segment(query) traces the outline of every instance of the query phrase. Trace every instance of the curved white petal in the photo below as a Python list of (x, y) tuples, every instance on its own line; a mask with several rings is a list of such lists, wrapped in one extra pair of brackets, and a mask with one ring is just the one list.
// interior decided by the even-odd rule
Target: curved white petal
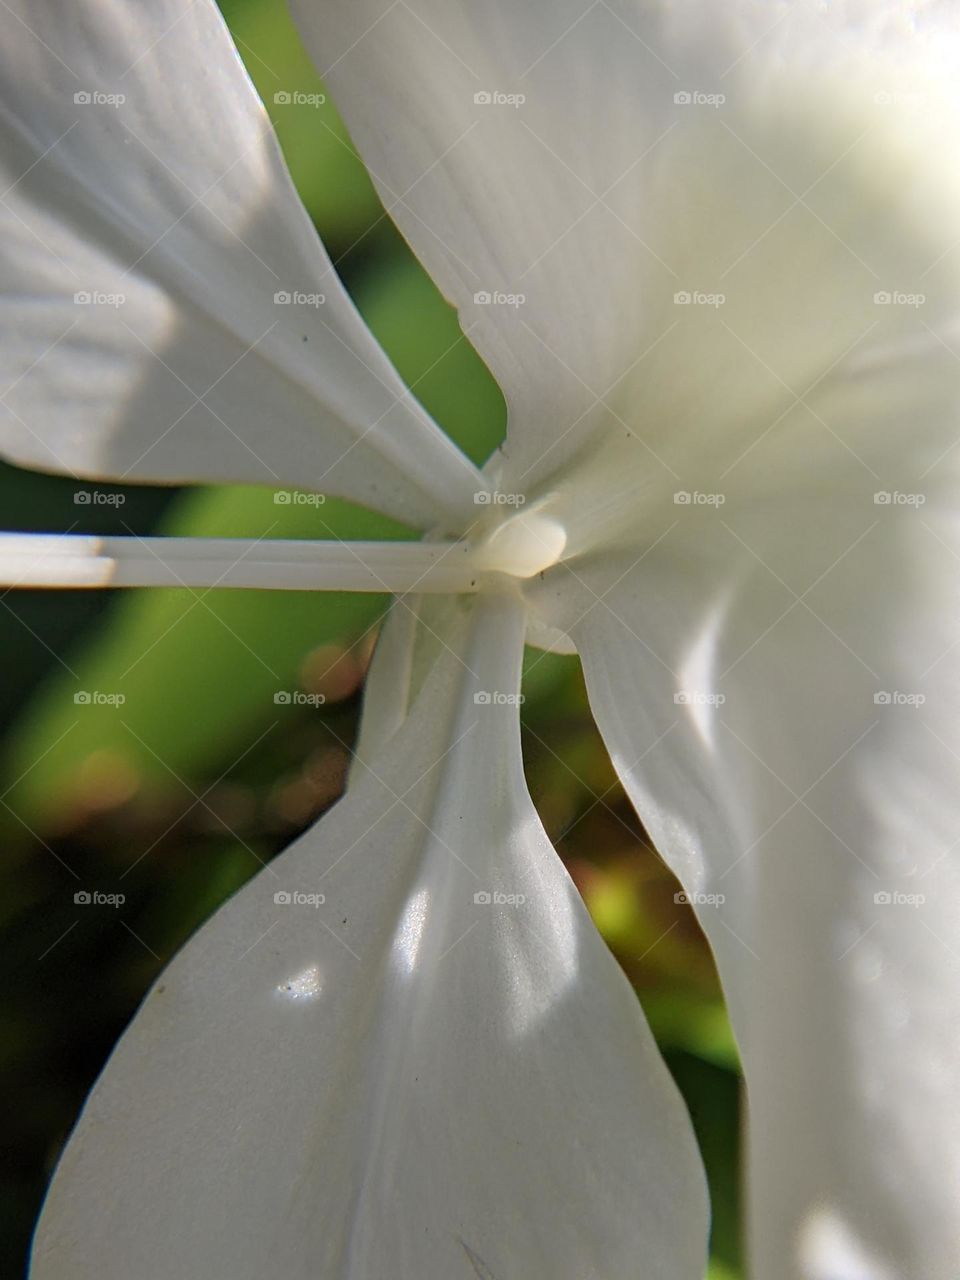
[(212, 0), (165, 0), (134, 7), (117, 0), (81, 0), (65, 8), (54, 0), (14, 0), (0, 57), (0, 114), (3, 130), (0, 218), (6, 257), (2, 331), (0, 445), (7, 457), (24, 465), (114, 479), (168, 482), (243, 481), (328, 490), (421, 526), (473, 512), (472, 494), (481, 488), (475, 469), (434, 425), (405, 387), (351, 304), (291, 184), (268, 120)]
[(532, 809), (522, 779), (516, 706), (524, 616), (517, 600), (483, 598), (444, 633), (450, 651), (435, 666), (389, 750), (372, 759), (338, 806), (216, 915), (163, 974), (97, 1084), (61, 1162), (38, 1231), (33, 1276), (282, 1277), (286, 1280), (510, 1276), (700, 1279), (705, 1251), (704, 1188), (688, 1118), (651, 1040), (632, 992), (599, 938)]
[(744, 1059), (750, 1097), (751, 1244), (757, 1280), (824, 1280), (863, 1272), (949, 1280), (960, 1257), (960, 1131), (954, 1119), (960, 1072), (958, 805), (958, 449), (960, 401), (956, 168), (943, 157), (958, 135), (954, 109), (937, 88), (937, 64), (956, 55), (952, 32), (880, 7), (837, 7), (838, 19), (802, 4), (781, 11), (778, 31), (759, 43), (725, 79), (732, 113), (704, 104), (708, 123), (683, 139), (671, 235), (697, 270), (684, 284), (704, 294), (661, 309), (648, 354), (610, 394), (602, 440), (543, 488), (542, 507), (568, 529), (568, 566), (533, 587), (544, 621), (572, 636), (582, 654), (595, 714), (621, 774), (653, 838), (692, 896), (716, 953)]
[[(756, 354), (751, 373), (758, 397), (778, 391), (778, 377), (800, 392), (834, 359), (868, 336), (875, 347), (896, 338), (906, 309), (874, 307), (873, 293), (935, 292), (936, 274), (922, 281), (908, 270), (892, 230), (898, 213), (921, 214), (928, 227), (923, 272), (955, 245), (957, 219), (956, 16), (944, 5), (794, 3), (612, 0), (592, 5), (576, 0), (413, 0), (399, 5), (386, 0), (293, 0), (300, 26), (397, 223), (460, 312), (461, 323), (500, 381), (510, 409), (503, 485), (527, 493), (542, 487), (599, 430), (642, 434), (648, 475), (669, 479), (674, 440), (687, 450), (703, 413), (727, 399), (744, 342)], [(723, 338), (706, 364), (689, 351), (691, 330), (713, 321)], [(887, 221), (875, 228), (862, 217), (864, 184)], [(773, 310), (755, 305), (757, 288), (775, 294)], [(700, 299), (723, 295), (722, 311)]]
[[(821, 493), (783, 491), (776, 507), (731, 504), (708, 513), (686, 510), (644, 548), (587, 559), (547, 576), (540, 593), (547, 617), (574, 637), (582, 655), (591, 705), (620, 776), (660, 852), (681, 879), (715, 951), (744, 1063), (749, 1102), (751, 1246), (756, 1280), (831, 1280), (862, 1275), (951, 1280), (960, 1257), (960, 1132), (955, 1101), (960, 1089), (960, 809), (960, 681), (959, 676), (960, 524), (942, 508), (943, 486), (928, 485), (929, 507), (872, 503), (873, 480), (833, 492), (826, 474)], [(880, 434), (891, 425), (879, 411), (870, 426)]]

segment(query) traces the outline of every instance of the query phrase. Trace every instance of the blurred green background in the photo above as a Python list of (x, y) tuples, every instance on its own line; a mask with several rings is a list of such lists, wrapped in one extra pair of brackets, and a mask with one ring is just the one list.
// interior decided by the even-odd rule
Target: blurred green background
[[(5, 658), (0, 686), (0, 838), (3, 844), (0, 1098), (11, 1153), (0, 1186), (0, 1274), (21, 1275), (44, 1187), (88, 1089), (155, 974), (211, 911), (338, 797), (354, 736), (364, 672), (387, 599), (372, 596), (161, 590), (125, 593), (10, 592), (0, 597), (0, 643)], [(527, 659), (524, 747), (529, 786), (538, 810), (604, 936), (632, 981), (693, 1116), (710, 1176), (714, 1215), (712, 1280), (741, 1277), (738, 1220), (739, 1077), (736, 1056), (708, 949), (688, 908), (673, 901), (678, 886), (651, 849), (618, 783), (587, 709), (578, 661), (530, 652)], [(425, 277), (379, 202), (332, 106), (276, 105), (277, 91), (324, 92), (284, 11), (269, 0), (226, 0), (222, 6), (241, 53), (274, 121), (295, 181), (337, 268), (371, 327), (428, 411), (475, 460), (482, 462), (502, 437), (505, 413), (500, 391), (459, 330), (455, 315)], [(332, 499), (318, 508), (277, 507), (269, 490), (175, 490), (96, 486), (124, 498), (117, 506), (76, 505), (76, 482), (0, 467), (0, 504), (6, 529), (258, 536), (273, 524), (272, 536), (390, 537), (403, 532), (389, 521)], [(326, 695), (321, 709), (273, 703), (274, 691), (295, 688)], [(122, 907), (76, 905), (74, 894), (87, 888), (126, 895)], [(79, 690), (124, 695), (122, 706), (76, 704)]]

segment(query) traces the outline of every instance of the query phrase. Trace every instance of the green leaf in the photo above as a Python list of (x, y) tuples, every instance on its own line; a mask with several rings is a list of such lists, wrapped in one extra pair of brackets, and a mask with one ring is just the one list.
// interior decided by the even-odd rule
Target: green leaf
[(742, 1273), (738, 1270), (733, 1269), (722, 1262), (712, 1259), (709, 1265), (707, 1273), (706, 1280), (741, 1280)]
[(292, 177), (300, 195), (333, 256), (344, 251), (382, 221), (382, 207), (364, 167), (284, 5), (251, 3), (246, 0), (226, 0), (220, 5), (240, 55), (272, 121)]
[(643, 1002), (645, 1014), (661, 1048), (682, 1050), (726, 1070), (737, 1072), (740, 1066), (738, 1050), (723, 1001), (719, 996), (713, 997), (685, 991), (678, 986), (661, 994), (644, 992)]
[[(5, 800), (30, 826), (57, 824), (74, 810), (105, 808), (136, 786), (152, 788), (195, 778), (212, 767), (228, 766), (241, 748), (285, 711), (273, 701), (275, 693), (295, 689), (297, 668), (311, 649), (323, 644), (352, 642), (385, 611), (386, 596), (349, 593), (158, 590), (121, 593), (79, 655), (70, 657), (77, 678), (59, 671), (40, 689), (13, 739), (12, 777), (22, 776)], [(269, 532), (268, 537), (375, 538), (405, 536), (406, 530), (383, 517), (331, 498), (319, 506), (275, 505), (271, 490), (240, 487), (185, 493), (161, 529), (171, 535), (236, 536)]]
[(376, 290), (359, 289), (355, 300), (363, 316), (405, 381), (433, 418), (475, 463), (482, 464), (503, 439), (506, 421), (506, 406), (499, 387), (459, 326), (456, 311), (443, 297), (402, 241), (402, 249), (391, 255)]

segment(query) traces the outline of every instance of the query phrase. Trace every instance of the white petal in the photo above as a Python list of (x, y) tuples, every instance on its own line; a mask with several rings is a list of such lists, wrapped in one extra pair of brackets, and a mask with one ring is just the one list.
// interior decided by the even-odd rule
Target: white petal
[(2, 231), (8, 260), (2, 330), (4, 411), (0, 419), (0, 443), (6, 456), (28, 466), (111, 478), (162, 482), (245, 481), (327, 490), (423, 526), (472, 509), (478, 475), (408, 393), (348, 299), (293, 189), (270, 125), (212, 0), (164, 0), (134, 8), (118, 0), (81, 0), (65, 9), (54, 0), (15, 0), (0, 58), (0, 109), (4, 120)]
[[(164, 973), (97, 1084), (60, 1165), (40, 1226), (34, 1266), (36, 1278), (125, 1275), (171, 1277), (400, 1278), (491, 1276), (698, 1280), (704, 1265), (705, 1212), (702, 1174), (685, 1111), (651, 1040), (632, 992), (599, 938), (532, 809), (523, 784), (516, 707), (498, 696), (477, 704), (475, 693), (516, 694), (525, 617), (516, 600), (493, 598), (464, 611), (446, 637), (452, 651), (437, 663), (389, 750), (372, 761), (337, 807), (216, 915)], [(321, 905), (275, 902), (275, 893), (325, 895)], [(500, 893), (525, 898), (489, 903), (474, 896)]]
[(703, 273), (684, 283), (710, 291), (726, 257), (725, 302), (712, 306), (691, 299), (649, 328), (650, 354), (618, 387), (602, 443), (552, 482), (540, 502), (568, 530), (569, 566), (533, 586), (545, 622), (571, 634), (582, 654), (597, 720), (644, 822), (692, 896), (717, 955), (747, 1071), (751, 1120), (751, 1247), (758, 1280), (823, 1280), (862, 1271), (949, 1280), (960, 1255), (960, 1130), (953, 1101), (960, 1086), (957, 827), (958, 693), (957, 421), (960, 414), (956, 168), (943, 157), (958, 135), (954, 115), (937, 90), (936, 58), (956, 53), (949, 31), (898, 32), (858, 54), (855, 29), (832, 28), (801, 4), (789, 12), (821, 26), (822, 40), (791, 43), (778, 30), (766, 72), (747, 54), (755, 81), (729, 76), (732, 116), (705, 106), (716, 126), (686, 140), (673, 207), (676, 241)]
[[(461, 322), (504, 388), (510, 411), (503, 484), (525, 493), (540, 487), (598, 430), (614, 427), (644, 434), (648, 474), (666, 477), (675, 461), (646, 434), (655, 431), (689, 449), (689, 432), (728, 398), (742, 339), (757, 354), (751, 374), (758, 398), (785, 380), (799, 392), (877, 320), (876, 345), (904, 313), (872, 306), (875, 291), (935, 293), (936, 275), (921, 282), (905, 271), (893, 225), (905, 209), (929, 223), (925, 269), (954, 244), (957, 222), (956, 150), (960, 142), (952, 75), (957, 59), (954, 15), (942, 4), (919, 12), (903, 4), (737, 3), (541, 0), (537, 3), (361, 0), (294, 0), (293, 9), (319, 69), (326, 75), (391, 214), (460, 313)], [(707, 365), (690, 355), (690, 329), (713, 318), (724, 339)], [(886, 222), (865, 223), (860, 188), (867, 183)], [(680, 294), (726, 296), (718, 319), (709, 304), (674, 304)], [(758, 288), (776, 296), (774, 311), (755, 305)]]
[[(620, 776), (661, 853), (680, 878), (714, 947), (743, 1057), (750, 1107), (750, 1212), (754, 1271), (758, 1280), (824, 1280), (868, 1274), (951, 1280), (960, 1254), (960, 1126), (955, 1100), (960, 1092), (960, 938), (958, 594), (960, 533), (957, 520), (927, 507), (905, 509), (871, 502), (872, 481), (831, 494), (828, 474), (820, 495), (784, 492), (776, 507), (689, 511), (654, 546), (585, 561), (547, 575), (541, 590), (547, 617), (573, 636), (582, 655), (591, 704)], [(890, 425), (879, 412), (871, 423), (879, 435)]]

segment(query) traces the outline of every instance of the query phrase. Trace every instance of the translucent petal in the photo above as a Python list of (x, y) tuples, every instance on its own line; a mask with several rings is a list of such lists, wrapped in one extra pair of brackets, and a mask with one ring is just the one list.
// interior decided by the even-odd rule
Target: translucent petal
[(225, 906), (179, 955), (154, 987), (93, 1091), (56, 1174), (35, 1243), (35, 1278), (149, 1274), (161, 1257), (164, 1274), (369, 1280), (371, 1276), (552, 1276), (698, 1280), (703, 1275), (706, 1226), (703, 1177), (688, 1117), (648, 1032), (633, 993), (598, 935), (534, 813), (523, 783), (516, 704), (525, 616), (516, 598), (494, 598), (461, 608), (438, 660), (388, 750), (372, 757), (341, 803)]
[(0, 60), (0, 111), (4, 123), (2, 229), (7, 252), (6, 294), (2, 308), (0, 445), (6, 457), (27, 466), (111, 479), (162, 482), (245, 481), (337, 493), (421, 527), (473, 512), (472, 494), (482, 488), (474, 468), (436, 427), (403, 385), (348, 298), (290, 182), (270, 125), (212, 0), (166, 0), (135, 8), (116, 0), (80, 0), (66, 10), (54, 0), (15, 0)]

